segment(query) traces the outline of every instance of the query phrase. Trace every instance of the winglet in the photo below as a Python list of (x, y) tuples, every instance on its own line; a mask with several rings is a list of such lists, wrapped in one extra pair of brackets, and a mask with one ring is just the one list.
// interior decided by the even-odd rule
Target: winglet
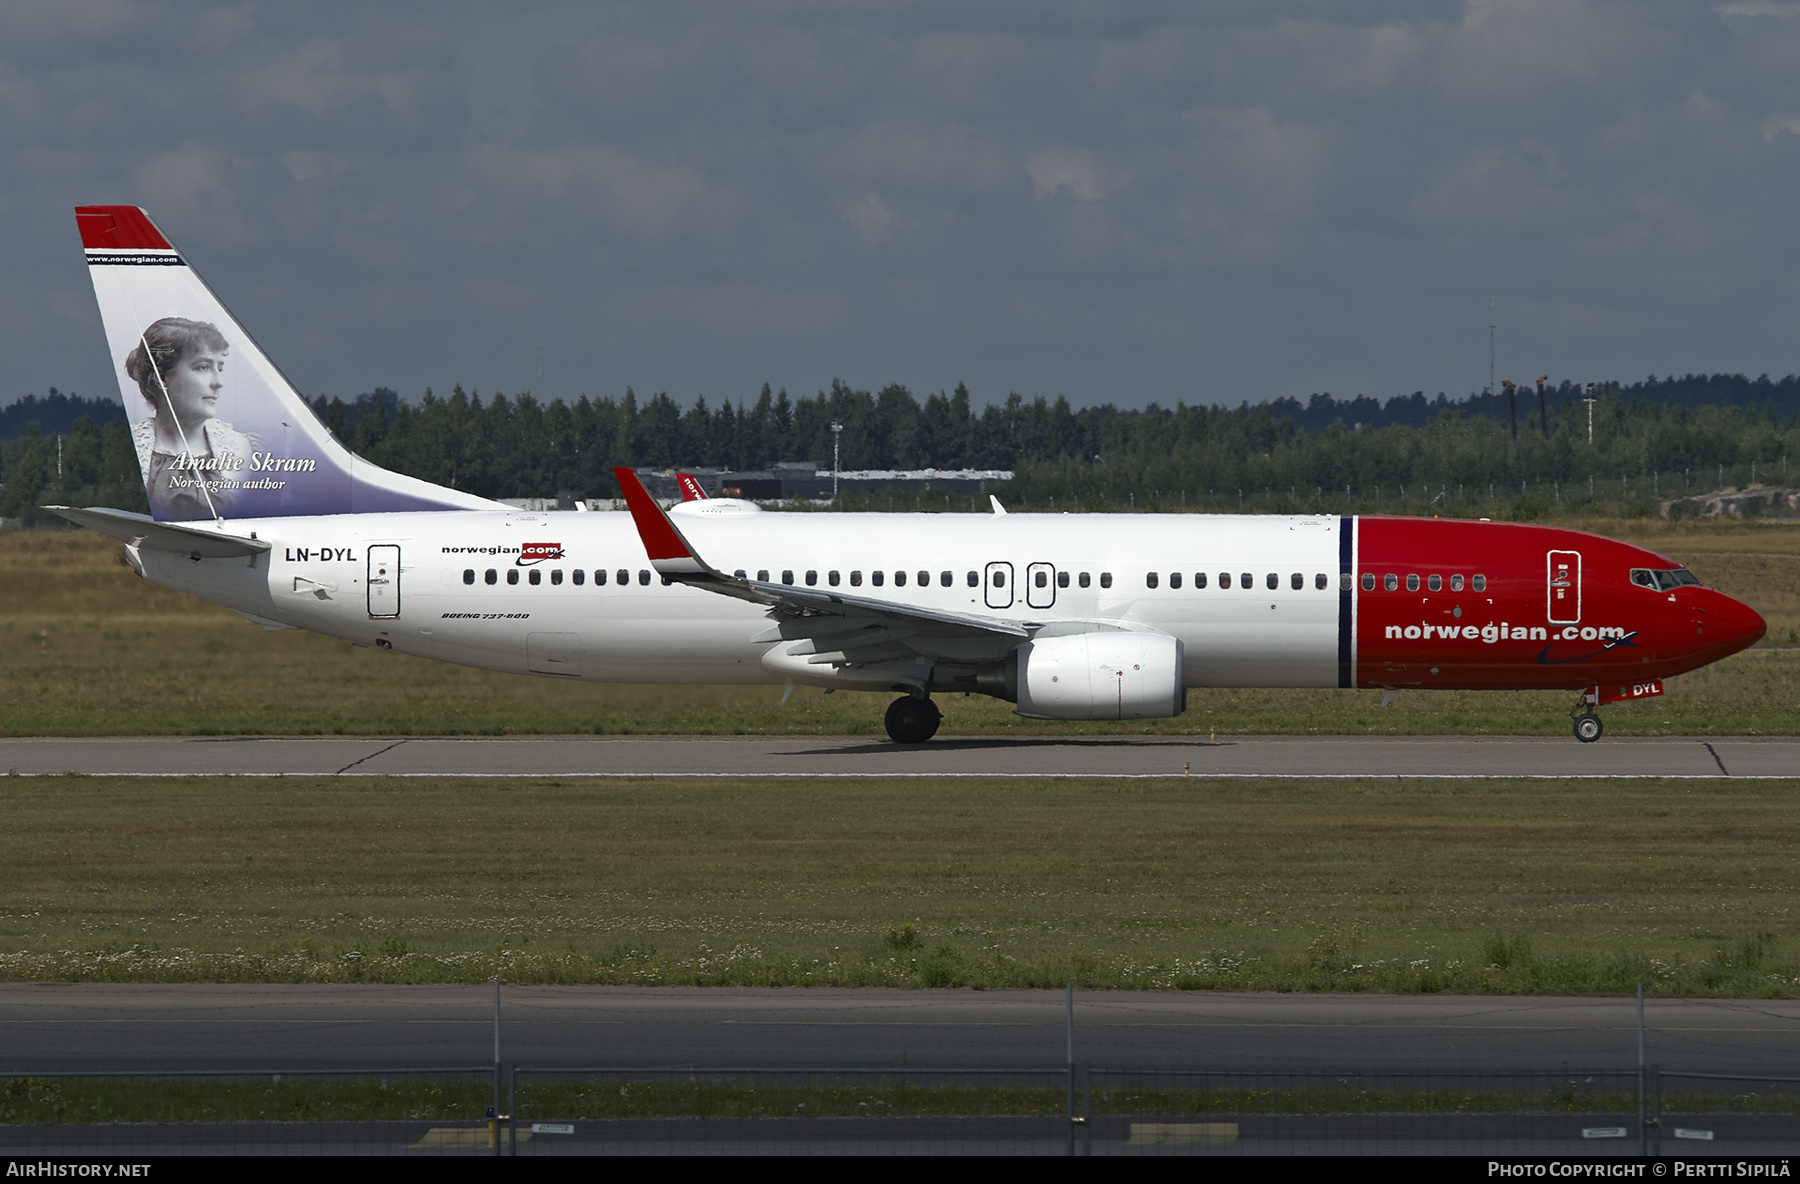
[(644, 488), (632, 469), (615, 466), (614, 473), (652, 565), (662, 575), (716, 574), (696, 554), (666, 513)]
[(684, 472), (677, 472), (676, 476), (684, 502), (709, 500), (708, 496), (698, 479), (692, 475)]

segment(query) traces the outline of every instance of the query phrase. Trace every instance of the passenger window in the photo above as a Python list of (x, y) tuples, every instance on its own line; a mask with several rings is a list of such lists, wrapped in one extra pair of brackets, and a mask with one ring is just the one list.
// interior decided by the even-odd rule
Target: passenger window
[(1001, 588), (1005, 586), (1006, 582), (1006, 573), (1002, 570), (996, 570), (992, 572), (992, 583), (995, 588)]
[(746, 578), (746, 573), (745, 569), (736, 569), (734, 572), (734, 578), (742, 580)]
[(465, 569), (463, 576), (463, 583), (466, 585), (473, 585), (475, 581), (475, 573), (473, 569)]
[(616, 583), (620, 586), (627, 586), (630, 581), (630, 572), (626, 569), (618, 569), (616, 572)]
[(646, 569), (639, 569), (638, 581), (641, 586), (649, 586), (651, 582), (651, 572)]
[(850, 574), (850, 585), (854, 587), (859, 587), (862, 583), (862, 574), (860, 570), (853, 570)]
[(528, 577), (529, 583), (534, 586), (542, 584), (542, 571), (536, 568), (529, 570)]
[(554, 586), (561, 585), (563, 581), (563, 571), (560, 569), (553, 569), (551, 573), (551, 584)]
[(1035, 585), (1039, 588), (1047, 588), (1049, 582), (1047, 573), (1041, 570), (1035, 573)]
[(506, 574), (506, 580), (509, 585), (517, 585), (519, 581), (519, 571), (516, 569), (509, 569)]
[(830, 570), (827, 575), (828, 585), (836, 587), (840, 582), (840, 573), (836, 570)]
[(1485, 591), (1486, 583), (1485, 576), (1478, 574), (1472, 577), (1472, 587), (1473, 591), (1480, 592)]
[(1384, 586), (1385, 590), (1392, 591), (1397, 590), (1399, 585), (1397, 575), (1393, 573), (1387, 573), (1384, 578)]
[(790, 586), (794, 584), (794, 575), (792, 570), (783, 570), (781, 574), (781, 583)]
[(1197, 589), (1205, 589), (1208, 585), (1208, 578), (1206, 573), (1197, 571), (1194, 575), (1194, 587)]
[(1420, 588), (1420, 583), (1418, 575), (1409, 573), (1406, 578), (1406, 587), (1409, 592), (1417, 592)]
[(979, 586), (979, 577), (977, 572), (973, 571), (966, 572), (966, 582), (968, 587), (974, 588)]
[(484, 576), (484, 582), (489, 585), (494, 585), (497, 581), (497, 572), (493, 569), (487, 569)]
[[(1325, 590), (1328, 586), (1328, 575), (1325, 573), (1317, 573), (1315, 579), (1315, 588), (1318, 590)], [(1347, 575), (1342, 582), (1348, 587), (1349, 581)]]
[(596, 569), (593, 574), (593, 581), (596, 587), (606, 586), (608, 580), (608, 574), (606, 570), (602, 569)]
[(1464, 578), (1461, 574), (1452, 575), (1450, 586), (1452, 591), (1459, 592), (1463, 590), (1464, 586)]
[(1442, 590), (1443, 584), (1441, 576), (1437, 574), (1433, 574), (1428, 577), (1428, 589), (1435, 592)]
[(894, 574), (894, 583), (896, 587), (904, 587), (907, 583), (907, 572), (903, 570), (897, 570)]
[(1108, 572), (1103, 572), (1100, 576), (1100, 587), (1104, 589), (1112, 587), (1113, 579), (1112, 574)]
[(1361, 580), (1361, 586), (1364, 591), (1374, 591), (1376, 584), (1376, 578), (1374, 573), (1363, 573)]
[(879, 570), (875, 570), (870, 573), (870, 581), (873, 586), (880, 587), (884, 585), (885, 581), (885, 573)]
[(1159, 583), (1158, 573), (1151, 572), (1146, 575), (1146, 586), (1151, 589), (1157, 588)]
[(660, 575), (660, 581), (663, 587), (667, 587), (673, 585), (675, 581), (672, 576), (666, 575)]
[(583, 585), (585, 581), (585, 571), (582, 569), (575, 569), (572, 573), (571, 577), (574, 585), (579, 586)]
[(1280, 582), (1278, 573), (1271, 572), (1266, 575), (1266, 586), (1268, 590), (1274, 590), (1278, 589)]
[(1170, 573), (1169, 580), (1170, 589), (1179, 589), (1182, 585), (1182, 576), (1180, 572)]
[(756, 576), (757, 582), (768, 582), (770, 577), (770, 572), (766, 569), (758, 569)]
[[(1293, 590), (1300, 590), (1304, 588), (1305, 580), (1302, 573), (1296, 572), (1291, 575), (1290, 583)], [(1321, 587), (1323, 584), (1323, 575), (1320, 578)]]
[(947, 588), (953, 586), (953, 573), (949, 571), (942, 571), (940, 574), (940, 585)]
[(818, 574), (816, 570), (808, 570), (805, 574), (804, 580), (807, 586), (816, 586), (818, 582)]
[(1253, 590), (1255, 586), (1255, 582), (1253, 573), (1242, 573), (1240, 587), (1245, 590)]
[(1083, 572), (1079, 574), (1078, 583), (1081, 588), (1088, 588), (1091, 583), (1091, 578), (1090, 573)]
[(1057, 575), (1057, 587), (1067, 589), (1070, 585), (1070, 574), (1066, 571), (1059, 571)]
[(1219, 587), (1223, 590), (1229, 590), (1232, 586), (1232, 577), (1230, 573), (1226, 572), (1220, 572), (1218, 579)]

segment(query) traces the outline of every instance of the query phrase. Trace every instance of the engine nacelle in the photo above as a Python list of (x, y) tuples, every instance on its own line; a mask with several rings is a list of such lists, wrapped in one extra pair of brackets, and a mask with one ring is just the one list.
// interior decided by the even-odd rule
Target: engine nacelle
[(1018, 714), (1030, 717), (1056, 719), (1110, 719), (1164, 718), (1179, 715), (1186, 707), (1186, 694), (1182, 679), (1183, 654), (1181, 641), (1165, 634), (1107, 630), (1036, 639), (1018, 648), (1016, 681)]

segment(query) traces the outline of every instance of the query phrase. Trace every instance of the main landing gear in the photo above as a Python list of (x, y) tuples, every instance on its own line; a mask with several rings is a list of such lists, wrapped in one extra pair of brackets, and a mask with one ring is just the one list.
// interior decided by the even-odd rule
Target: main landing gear
[(1598, 688), (1586, 692), (1570, 713), (1573, 724), (1573, 734), (1582, 743), (1592, 743), (1601, 737), (1604, 729), (1602, 720), (1593, 710), (1599, 699)]
[(894, 701), (887, 710), (885, 720), (886, 731), (894, 742), (900, 744), (916, 744), (929, 740), (935, 735), (941, 721), (941, 712), (928, 697), (906, 695)]

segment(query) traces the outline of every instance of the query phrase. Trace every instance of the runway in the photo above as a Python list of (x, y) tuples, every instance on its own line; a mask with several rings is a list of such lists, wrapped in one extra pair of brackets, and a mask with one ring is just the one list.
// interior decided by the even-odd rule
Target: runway
[(1292, 737), (1286, 736), (944, 737), (919, 746), (898, 746), (883, 738), (835, 736), (812, 737), (536, 736), (528, 737), (157, 737), (0, 739), (0, 773), (17, 775), (242, 776), (320, 776), (630, 778), (1172, 778), (1783, 778), (1800, 775), (1800, 737), (1624, 738), (1583, 745), (1570, 737)]
[[(502, 987), (501, 1056), (522, 1065), (546, 1067), (945, 1068), (1055, 1069), (1069, 1053), (1062, 991), (686, 988), (507, 986)], [(1080, 1063), (1117, 1069), (1200, 1069), (1260, 1072), (1465, 1072), (1631, 1069), (1637, 1057), (1637, 1006), (1632, 999), (1453, 996), (1359, 996), (1106, 991), (1075, 994), (1074, 1053)], [(37, 1072), (401, 1068), (492, 1063), (494, 1051), (493, 990), (489, 985), (2, 984), (0, 993), (0, 1076)], [(1793, 1075), (1800, 1060), (1800, 1001), (1651, 999), (1646, 1008), (1646, 1060), (1667, 1070)]]

